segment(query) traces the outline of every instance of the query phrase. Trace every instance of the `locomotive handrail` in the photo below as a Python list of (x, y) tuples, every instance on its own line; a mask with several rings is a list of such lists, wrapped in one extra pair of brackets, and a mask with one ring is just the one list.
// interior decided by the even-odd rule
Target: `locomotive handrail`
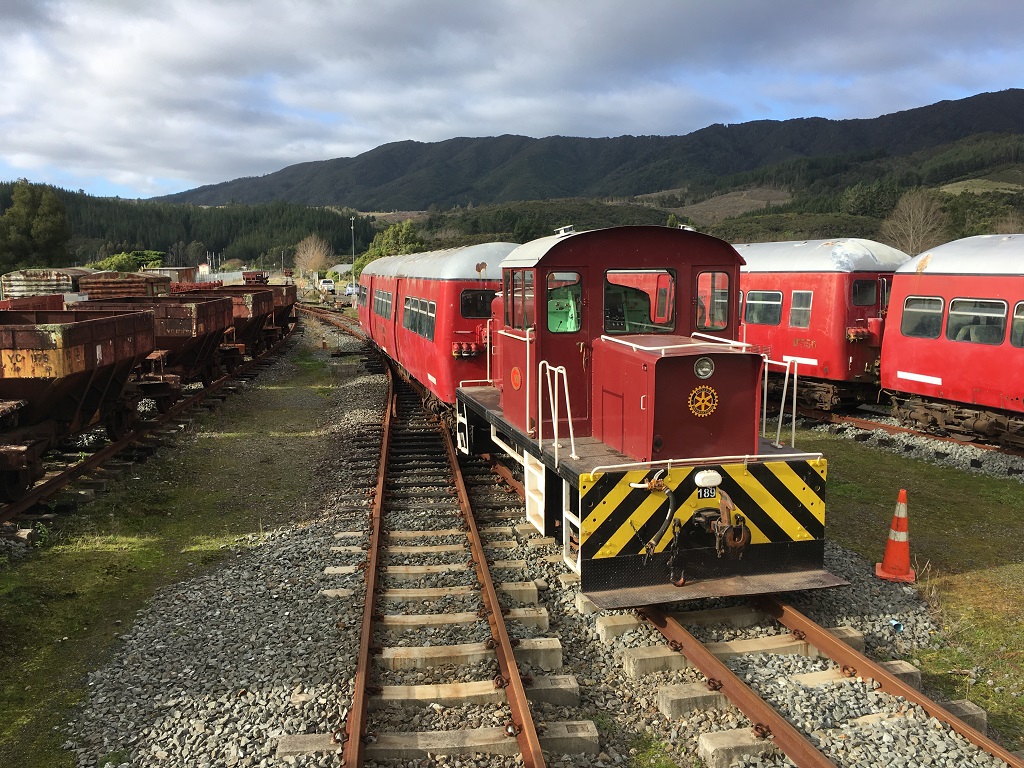
[[(552, 419), (555, 468), (559, 462), (559, 420), (557, 388), (558, 379), (562, 381), (565, 398), (571, 450), (571, 458), (575, 460), (579, 458), (576, 452), (572, 416), (572, 412), (567, 379), (567, 372), (564, 366), (553, 367), (545, 360), (541, 360), (538, 366), (538, 420), (540, 421), (543, 410), (543, 400), (544, 390), (539, 381), (541, 374), (544, 374), (547, 385)], [(541, 423), (538, 430), (538, 448), (542, 450), (543, 446), (543, 424)], [(552, 382), (552, 372), (555, 376)]]
[[(592, 482), (596, 473), (614, 471), (648, 470), (663, 467), (670, 472), (673, 467), (696, 466), (711, 464), (715, 465), (740, 463), (744, 465), (761, 460), (764, 456), (757, 454), (748, 454), (744, 455), (705, 457), (698, 457), (686, 459), (671, 459), (654, 462), (633, 462), (611, 465), (598, 465), (585, 474)], [(810, 461), (822, 459), (824, 454), (818, 452), (793, 452), (795, 453), (771, 454), (771, 460), (799, 460)]]
[(694, 332), (690, 334), (690, 338), (706, 340), (712, 342), (719, 343), (745, 350), (755, 345), (749, 343), (735, 340), (727, 339), (712, 335), (698, 332)]
[(781, 429), (785, 414), (785, 401), (788, 390), (791, 364), (793, 371), (793, 387), (791, 419), (791, 446), (795, 447), (796, 412), (797, 408), (798, 373), (799, 361), (794, 358), (790, 358), (783, 361), (772, 360), (766, 355), (762, 355), (765, 365), (762, 416), (762, 437), (766, 431), (767, 409), (768, 366), (777, 365), (785, 368), (785, 373), (777, 428), (776, 441), (771, 445), (781, 449)]

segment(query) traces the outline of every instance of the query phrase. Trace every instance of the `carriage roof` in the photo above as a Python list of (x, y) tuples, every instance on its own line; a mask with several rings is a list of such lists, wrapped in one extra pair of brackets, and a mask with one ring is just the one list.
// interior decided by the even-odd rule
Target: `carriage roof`
[(741, 271), (748, 272), (881, 272), (894, 271), (911, 257), (902, 251), (872, 240), (856, 238), (734, 244), (735, 249), (744, 257), (746, 265)]
[(1024, 234), (1005, 235), (982, 235), (965, 238), (941, 245), (919, 254), (901, 267), (899, 273), (962, 275), (987, 275), (1024, 276)]
[(434, 251), (392, 256), (375, 260), (364, 267), (362, 274), (384, 276), (446, 280), (500, 280), (501, 262), (511, 251), (518, 247), (515, 243), (496, 242)]

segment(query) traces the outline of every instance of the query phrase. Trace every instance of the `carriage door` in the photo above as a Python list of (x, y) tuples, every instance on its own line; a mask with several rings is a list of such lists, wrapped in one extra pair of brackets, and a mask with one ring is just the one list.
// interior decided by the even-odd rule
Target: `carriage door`
[(512, 268), (504, 270), (503, 281), (504, 305), (504, 328), (499, 332), (502, 336), (501, 372), (502, 386), (501, 404), (506, 418), (510, 423), (532, 437), (536, 437), (536, 361), (535, 269)]
[[(590, 364), (592, 354), (583, 286), (587, 285), (586, 268), (575, 267), (570, 271), (556, 271), (547, 273), (543, 286), (544, 300), (540, 305), (545, 316), (539, 319), (542, 333), (540, 355), (552, 368), (563, 367), (568, 388), (568, 407), (565, 398), (565, 389), (559, 381), (557, 387), (559, 425), (558, 431), (562, 440), (568, 435), (568, 410), (570, 406), (576, 436), (590, 434), (589, 427), (591, 389)], [(545, 423), (545, 439), (553, 435), (550, 425), (552, 410), (546, 375), (541, 383), (544, 388), (544, 399), (542, 419)]]

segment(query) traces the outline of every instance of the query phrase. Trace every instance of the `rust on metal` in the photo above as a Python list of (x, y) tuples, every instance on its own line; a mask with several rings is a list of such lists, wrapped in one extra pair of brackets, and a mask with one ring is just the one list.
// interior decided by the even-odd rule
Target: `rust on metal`
[(364, 760), (363, 740), (368, 715), (370, 667), (378, 565), (380, 554), (379, 543), (382, 539), (382, 510), (386, 477), (386, 471), (391, 439), (391, 418), (397, 407), (393, 375), (388, 367), (388, 386), (387, 401), (390, 405), (385, 411), (379, 462), (379, 472), (371, 515), (369, 547), (366, 574), (366, 588), (356, 675), (352, 701), (345, 727), (348, 738), (343, 751), (343, 759), (346, 766), (361, 768)]
[(660, 606), (647, 606), (641, 609), (641, 614), (671, 642), (676, 642), (691, 664), (706, 677), (720, 682), (723, 694), (753, 723), (771, 734), (772, 742), (800, 768), (835, 768), (835, 764), (815, 748), (808, 739), (779, 713), (739, 679), (726, 664), (713, 654)]
[(477, 578), (482, 586), (483, 598), (489, 612), (488, 618), (495, 641), (495, 651), (502, 677), (509, 681), (505, 689), (514, 724), (516, 736), (523, 758), (525, 768), (541, 768), (545, 763), (523, 683), (512, 650), (514, 646), (508, 634), (496, 589), (490, 575), (482, 542), (473, 514), (464, 479), (459, 469), (457, 453), (451, 433), (447, 430), (441, 430), (449, 459), (455, 473), (455, 483), (461, 509), (468, 528), (469, 541), (476, 563)]
[(882, 690), (893, 695), (900, 696), (919, 706), (930, 716), (948, 725), (959, 734), (986, 752), (1002, 760), (1013, 768), (1024, 768), (1024, 760), (1020, 759), (919, 692), (890, 673), (886, 669), (851, 647), (790, 606), (783, 603), (772, 595), (758, 597), (754, 602), (755, 607), (774, 617), (779, 623), (790, 629), (801, 629), (806, 633), (809, 643), (845, 669), (849, 666), (862, 676), (874, 678), (880, 685)]

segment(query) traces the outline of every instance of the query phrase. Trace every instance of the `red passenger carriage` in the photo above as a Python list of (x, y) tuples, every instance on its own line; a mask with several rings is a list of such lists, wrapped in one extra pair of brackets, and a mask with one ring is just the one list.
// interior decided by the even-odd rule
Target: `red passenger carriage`
[(488, 243), (472, 246), (382, 258), (368, 264), (360, 274), (359, 317), (361, 327), (372, 340), (443, 404), (455, 403), (455, 391), (460, 382), (485, 380), (488, 376), (487, 334), (492, 302), (500, 286), (500, 263), (517, 245), (512, 243)]
[(980, 434), (1007, 445), (1024, 448), (1024, 243), (1024, 235), (976, 235), (931, 249), (903, 265), (894, 276), (890, 316), (883, 346), (882, 386), (892, 395), (894, 416), (936, 432), (967, 435)]
[[(747, 263), (742, 269), (744, 340), (768, 354), (771, 360), (792, 365), (798, 379), (798, 398), (803, 406), (824, 410), (876, 401), (879, 384), (880, 351), (893, 272), (911, 257), (903, 252), (880, 243), (861, 239), (825, 240), (742, 244), (734, 246)], [(780, 392), (785, 380), (783, 371), (775, 369), (770, 377), (770, 388)]]

